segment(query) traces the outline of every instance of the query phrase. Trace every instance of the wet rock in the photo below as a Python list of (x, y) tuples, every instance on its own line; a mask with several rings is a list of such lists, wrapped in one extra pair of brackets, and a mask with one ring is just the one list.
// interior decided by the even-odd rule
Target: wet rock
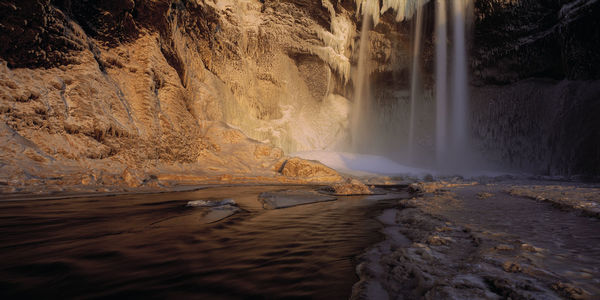
[(315, 191), (289, 190), (281, 190), (283, 191), (266, 192), (260, 193), (258, 200), (263, 204), (263, 208), (268, 209), (277, 209), (320, 202), (333, 201), (337, 199), (336, 197), (324, 195)]
[(485, 192), (480, 192), (482, 193), (478, 193), (477, 196), (480, 199), (486, 199), (494, 196), (493, 195), (493, 194)]
[(529, 244), (523, 243), (525, 244), (521, 244), (521, 249), (526, 251), (534, 253), (541, 252), (542, 250), (542, 249)]
[(138, 187), (144, 182), (140, 178), (136, 172), (128, 168), (126, 168), (121, 175), (121, 178), (122, 176), (124, 182), (130, 187)]
[(348, 178), (344, 183), (337, 184), (332, 186), (325, 191), (334, 195), (370, 195), (374, 192), (366, 185), (360, 181), (356, 179), (352, 179)]
[(512, 251), (516, 249), (512, 246), (504, 244), (501, 244), (494, 247), (494, 249), (498, 251)]
[(427, 182), (423, 182), (413, 183), (409, 185), (408, 190), (409, 192), (414, 194), (425, 193), (433, 193), (444, 189), (456, 187), (468, 186), (477, 185), (477, 182), (462, 182), (462, 179), (456, 179), (451, 182), (443, 181)]
[(435, 246), (446, 245), (450, 244), (453, 240), (452, 239), (448, 237), (444, 237), (435, 235), (428, 238), (427, 243), (430, 245)]
[(225, 200), (217, 201), (201, 200), (189, 201), (187, 204), (188, 207), (193, 207), (198, 208), (202, 210), (200, 220), (203, 223), (208, 224), (220, 221), (242, 211), (237, 205), (237, 203), (232, 199), (223, 199)]
[(552, 285), (552, 288), (564, 296), (565, 296), (571, 299), (592, 299), (590, 295), (580, 288), (577, 287), (569, 283), (568, 283), (559, 282)]
[(413, 183), (409, 185), (408, 189), (409, 193), (413, 194), (417, 194), (425, 192), (422, 186), (416, 183)]
[(216, 207), (228, 205), (235, 206), (238, 204), (233, 200), (234, 199), (229, 198), (219, 201), (203, 200), (199, 200), (189, 201), (187, 204), (188, 207)]
[(504, 271), (513, 273), (517, 273), (522, 271), (522, 270), (521, 266), (517, 263), (512, 261), (507, 261), (503, 263), (502, 267)]
[(434, 229), (438, 232), (448, 232), (453, 231), (453, 229), (449, 227), (445, 226), (440, 226), (442, 227), (437, 227)]
[(279, 171), (284, 176), (302, 179), (313, 182), (338, 182), (344, 179), (334, 170), (316, 161), (310, 161), (294, 157), (286, 160), (282, 165)]

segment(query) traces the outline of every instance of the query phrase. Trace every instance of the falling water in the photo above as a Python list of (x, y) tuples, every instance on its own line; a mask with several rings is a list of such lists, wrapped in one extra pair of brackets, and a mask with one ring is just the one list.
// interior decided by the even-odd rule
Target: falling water
[(447, 150), (447, 113), (447, 68), (447, 23), (446, 0), (437, 0), (436, 3), (436, 74), (436, 159), (439, 167), (445, 161)]
[(411, 86), (410, 109), (411, 111), (410, 118), (408, 146), (409, 150), (409, 160), (414, 161), (415, 150), (416, 145), (415, 140), (415, 133), (417, 129), (417, 102), (420, 95), (418, 86), (419, 84), (419, 65), (421, 54), (421, 48), (423, 21), (423, 12), (421, 0), (419, 0), (417, 5), (415, 26), (413, 40), (413, 53)]
[[(404, 123), (405, 117), (398, 114), (393, 121), (383, 121), (408, 127), (407, 142), (395, 151), (374, 147), (376, 140), (389, 133), (381, 131), (374, 122), (378, 121), (382, 110), (370, 103), (369, 80), (369, 32), (380, 2), (376, 0), (357, 1), (362, 9), (363, 21), (360, 36), (358, 67), (353, 80), (355, 84), (353, 112), (351, 121), (352, 151), (365, 153), (377, 151), (385, 153), (395, 152), (409, 155), (399, 155), (412, 165), (424, 162), (423, 158), (418, 155), (434, 149), (426, 145), (435, 145), (437, 168), (455, 171), (463, 169), (469, 148), (468, 127), (468, 103), (466, 41), (467, 0), (436, 0), (435, 29), (435, 101), (435, 112), (425, 103), (426, 95), (422, 84), (421, 64), (423, 59), (424, 41), (428, 37), (424, 36), (425, 25), (430, 21), (425, 19), (425, 5), (429, 0), (415, 0), (385, 1), (380, 13), (385, 12), (389, 6), (399, 11), (398, 21), (414, 18), (414, 22), (411, 69), (410, 102), (408, 124)], [(397, 144), (387, 144), (383, 141), (384, 148), (398, 146)], [(369, 145), (369, 149), (360, 149), (360, 145)], [(432, 141), (423, 141), (428, 136), (432, 136)], [(436, 132), (425, 132), (430, 128)], [(429, 116), (435, 117), (430, 122)], [(379, 136), (374, 138), (376, 132)]]
[(355, 79), (355, 85), (353, 111), (351, 123), (352, 145), (353, 151), (360, 152), (359, 146), (364, 143), (364, 141), (367, 137), (367, 126), (369, 115), (369, 107), (370, 105), (368, 99), (369, 72), (368, 67), (369, 45), (369, 38), (368, 33), (370, 29), (371, 17), (369, 13), (363, 13), (363, 17), (359, 49), (359, 53), (358, 68)]
[(458, 159), (464, 156), (468, 148), (468, 139), (467, 135), (468, 129), (467, 111), (468, 101), (467, 96), (466, 43), (465, 39), (466, 23), (466, 0), (455, 0), (453, 3), (453, 24), (453, 56), (452, 97), (452, 119), (451, 131), (452, 145), (451, 154), (453, 159)]

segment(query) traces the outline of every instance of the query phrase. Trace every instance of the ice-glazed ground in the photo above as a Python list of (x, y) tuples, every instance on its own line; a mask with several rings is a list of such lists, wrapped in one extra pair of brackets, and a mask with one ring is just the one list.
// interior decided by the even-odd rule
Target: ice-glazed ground
[(361, 258), (361, 263), (357, 268), (362, 280), (353, 288), (356, 298), (379, 299), (515, 299), (600, 299), (600, 220), (594, 208), (600, 204), (600, 189), (594, 184), (519, 181), (515, 182), (500, 181), (486, 183), (471, 182), (453, 183), (438, 182), (414, 184), (410, 188), (414, 193), (412, 199), (400, 200), (396, 208), (385, 210), (378, 219), (382, 224), (386, 240), (370, 248)]

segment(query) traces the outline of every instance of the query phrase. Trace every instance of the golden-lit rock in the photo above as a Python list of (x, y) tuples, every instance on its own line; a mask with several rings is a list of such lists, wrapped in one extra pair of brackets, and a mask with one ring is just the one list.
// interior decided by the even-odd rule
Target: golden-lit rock
[(334, 185), (331, 187), (335, 195), (368, 195), (373, 194), (370, 188), (359, 180), (355, 179), (348, 178), (345, 182)]
[(281, 174), (288, 177), (296, 178), (312, 182), (338, 182), (344, 179), (336, 172), (336, 171), (316, 161), (310, 161), (294, 157), (286, 160), (281, 167)]
[(522, 271), (522, 267), (517, 263), (512, 261), (507, 261), (503, 263), (502, 267), (505, 272), (516, 273), (520, 272)]
[(122, 172), (121, 177), (122, 177), (124, 182), (130, 187), (139, 187), (142, 183), (143, 182), (136, 173), (136, 172), (128, 168), (127, 168)]

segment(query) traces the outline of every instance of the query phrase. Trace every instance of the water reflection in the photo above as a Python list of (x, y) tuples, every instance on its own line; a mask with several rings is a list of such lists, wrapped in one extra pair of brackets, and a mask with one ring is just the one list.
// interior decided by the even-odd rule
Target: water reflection
[[(372, 218), (383, 208), (392, 205), (390, 201), (368, 201), (361, 197), (349, 197), (332, 202), (317, 203), (277, 210), (264, 210), (256, 197), (261, 192), (281, 189), (281, 187), (219, 187), (199, 191), (149, 195), (127, 195), (106, 197), (4, 202), (0, 203), (0, 256), (3, 262), (0, 268), (0, 294), (1, 298), (28, 297), (61, 298), (135, 297), (156, 298), (174, 297), (215, 298), (220, 299), (302, 297), (335, 299), (348, 297), (353, 283), (357, 280), (354, 270), (354, 257), (379, 238), (379, 224)], [(233, 198), (243, 210), (230, 218), (211, 224), (204, 224), (194, 208), (185, 207), (189, 200)]]

